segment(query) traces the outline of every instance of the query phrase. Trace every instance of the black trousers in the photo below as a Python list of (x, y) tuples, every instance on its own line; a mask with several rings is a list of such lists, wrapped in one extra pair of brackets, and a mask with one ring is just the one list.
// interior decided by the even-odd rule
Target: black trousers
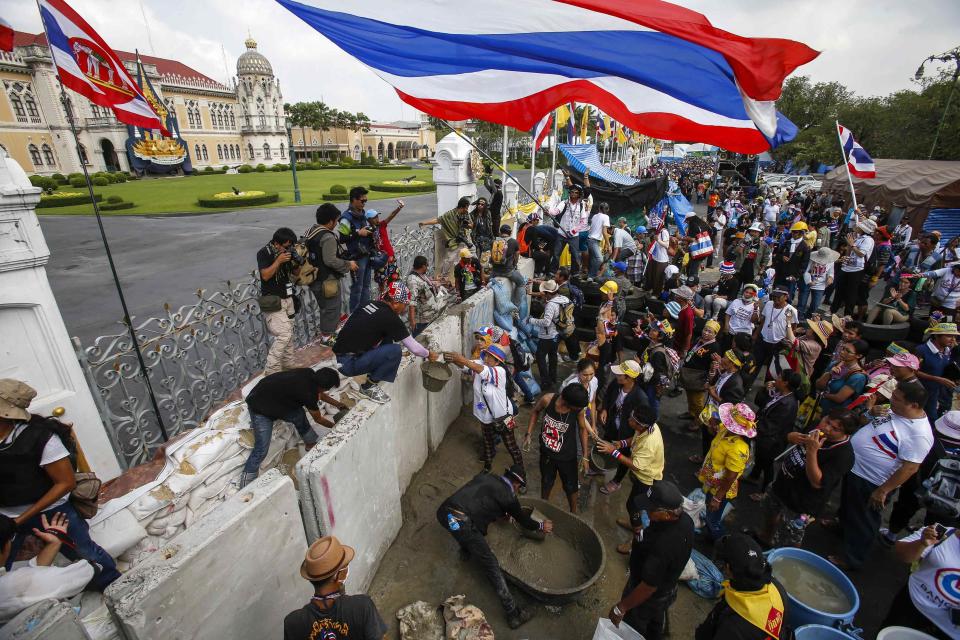
[(887, 615), (880, 627), (901, 626), (917, 630), (942, 640), (950, 640), (950, 637), (915, 607), (909, 594), (908, 584), (904, 584), (889, 607)]
[(581, 351), (580, 344), (576, 337), (575, 333), (570, 335), (561, 337), (563, 342), (566, 347), (567, 353), (570, 358), (575, 361), (580, 360)]
[[(626, 612), (622, 619), (647, 640), (661, 640), (664, 636), (664, 632), (667, 625), (667, 612), (669, 608), (677, 598), (677, 589), (675, 584), (671, 589), (663, 590), (658, 589), (646, 602)], [(622, 598), (626, 597), (637, 585), (634, 578), (631, 574), (623, 591)]]
[[(442, 527), (447, 530), (469, 557), (480, 564), (487, 578), (494, 588), (508, 616), (517, 610), (517, 605), (508, 587), (504, 576), (496, 557), (490, 548), (482, 533), (475, 527), (470, 519), (461, 514), (452, 514), (450, 509), (442, 505), (437, 512), (437, 518)], [(454, 517), (457, 530), (451, 530), (449, 519), (450, 514)]]
[(760, 489), (761, 493), (765, 491), (774, 478), (775, 458), (787, 447), (782, 440), (774, 438), (758, 438), (756, 441), (755, 460), (755, 465), (750, 478), (757, 479), (763, 474), (763, 479)]
[(831, 307), (831, 312), (836, 314), (841, 306), (844, 306), (844, 315), (852, 315), (859, 296), (859, 288), (863, 275), (863, 271), (849, 272), (838, 269), (836, 273), (834, 298)]
[(556, 384), (557, 378), (558, 356), (558, 346), (556, 338), (549, 339), (538, 339), (536, 358), (540, 379), (540, 384), (544, 393), (551, 391)]

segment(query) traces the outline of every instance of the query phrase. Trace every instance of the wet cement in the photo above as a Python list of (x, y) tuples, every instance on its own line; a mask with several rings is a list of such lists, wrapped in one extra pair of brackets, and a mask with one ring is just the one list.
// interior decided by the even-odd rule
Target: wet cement
[(582, 550), (578, 549), (569, 536), (565, 536), (562, 527), (557, 527), (552, 534), (545, 536), (542, 541), (524, 537), (513, 523), (497, 522), (488, 528), (487, 541), (499, 560), (503, 570), (539, 590), (558, 590), (569, 589), (585, 583), (593, 573)]

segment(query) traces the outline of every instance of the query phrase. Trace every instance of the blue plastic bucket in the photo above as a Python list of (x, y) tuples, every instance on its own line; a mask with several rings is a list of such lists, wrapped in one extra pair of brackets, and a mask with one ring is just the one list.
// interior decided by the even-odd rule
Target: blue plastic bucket
[[(800, 602), (787, 593), (789, 604), (787, 610), (786, 625), (790, 628), (797, 629), (805, 625), (823, 625), (827, 627), (838, 627), (843, 624), (851, 625), (860, 605), (860, 597), (853, 583), (837, 568), (821, 556), (798, 548), (776, 548), (767, 554), (767, 559), (772, 564), (779, 558), (791, 558), (806, 563), (830, 577), (849, 599), (852, 604), (851, 608), (848, 612), (837, 614), (816, 610)], [(809, 636), (813, 638), (818, 636)]]
[(856, 636), (852, 636), (832, 627), (814, 624), (816, 625), (806, 625), (796, 629), (794, 637), (795, 640), (851, 640), (856, 638)]

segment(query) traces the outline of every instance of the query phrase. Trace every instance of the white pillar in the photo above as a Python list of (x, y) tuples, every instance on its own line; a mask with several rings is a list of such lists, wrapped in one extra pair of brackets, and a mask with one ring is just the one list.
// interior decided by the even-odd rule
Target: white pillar
[(32, 186), (20, 166), (0, 150), (0, 378), (14, 378), (24, 381), (39, 392), (30, 407), (32, 413), (50, 416), (56, 406), (66, 410), (63, 420), (72, 422), (81, 447), (92, 469), (105, 481), (120, 474), (120, 467), (75, 353), (45, 272), (50, 254), (34, 210), (40, 196), (40, 189)]
[(477, 188), (471, 165), (471, 152), (474, 148), (455, 133), (451, 133), (437, 143), (434, 157), (433, 178), (437, 188), (437, 215), (441, 214), (455, 208), (458, 200), (462, 197), (467, 196), (473, 201), (477, 195)]
[(532, 193), (538, 198), (544, 195), (547, 177), (544, 172), (540, 171), (533, 176), (533, 186)]

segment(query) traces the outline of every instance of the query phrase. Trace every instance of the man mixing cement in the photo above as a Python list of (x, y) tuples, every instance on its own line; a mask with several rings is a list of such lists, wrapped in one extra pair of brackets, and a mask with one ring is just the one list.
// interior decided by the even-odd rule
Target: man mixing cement
[(484, 472), (479, 474), (442, 503), (437, 512), (438, 521), (460, 545), (463, 556), (476, 559), (481, 565), (488, 579), (494, 587), (506, 613), (509, 627), (514, 630), (531, 619), (532, 613), (519, 607), (511, 594), (497, 559), (485, 538), (490, 523), (506, 515), (510, 516), (521, 526), (532, 531), (541, 530), (549, 534), (553, 529), (553, 523), (549, 520), (538, 522), (523, 512), (516, 496), (519, 489), (527, 484), (522, 466), (513, 465), (499, 476)]

